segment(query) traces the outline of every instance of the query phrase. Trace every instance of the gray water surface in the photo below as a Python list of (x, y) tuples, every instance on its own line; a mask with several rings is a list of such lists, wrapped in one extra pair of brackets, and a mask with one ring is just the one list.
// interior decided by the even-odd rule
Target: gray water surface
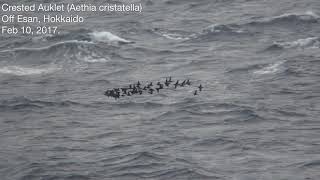
[[(202, 180), (206, 179), (237, 180), (285, 180), (320, 179), (320, 2), (316, 0), (159, 0), (142, 0), (143, 13), (122, 14), (85, 13), (86, 23), (77, 25), (61, 25), (63, 33), (59, 35), (38, 37), (22, 36), (10, 37), (4, 34), (0, 38), (0, 180), (94, 180), (113, 179), (117, 180), (148, 179), (160, 180), (179, 179)], [(163, 80), (169, 76), (176, 80), (190, 79), (193, 83), (191, 87), (169, 88), (159, 93), (124, 97), (116, 100), (103, 95), (104, 91), (139, 81), (145, 83)], [(205, 87), (197, 97), (193, 92), (200, 83)], [(89, 3), (102, 5), (106, 1), (98, 0)]]

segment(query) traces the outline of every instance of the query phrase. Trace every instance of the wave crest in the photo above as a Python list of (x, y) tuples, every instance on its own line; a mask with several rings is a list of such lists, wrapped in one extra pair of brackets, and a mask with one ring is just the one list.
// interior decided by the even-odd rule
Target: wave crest
[(248, 23), (252, 25), (255, 24), (265, 24), (284, 23), (296, 22), (301, 23), (317, 23), (319, 20), (319, 15), (311, 11), (308, 11), (304, 13), (287, 13), (277, 16), (261, 20), (262, 21), (255, 21)]
[(60, 68), (54, 65), (53, 66), (43, 67), (32, 67), (14, 66), (5, 66), (0, 68), (0, 73), (3, 74), (9, 74), (19, 76), (32, 75), (36, 75), (52, 73), (59, 70)]
[(287, 42), (275, 42), (274, 44), (267, 48), (267, 50), (274, 50), (283, 49), (300, 48), (319, 48), (320, 46), (320, 38), (318, 37), (308, 37), (310, 38), (299, 39), (295, 41)]
[(111, 33), (112, 32), (104, 31), (100, 31), (102, 32), (97, 31), (89, 33), (89, 37), (90, 36), (92, 41), (95, 42), (112, 43), (132, 43), (132, 41), (127, 40), (116, 35)]
[(156, 28), (151, 31), (156, 34), (171, 40), (183, 40), (181, 41), (189, 40), (196, 37), (197, 35), (196, 33), (184, 32), (186, 31), (178, 30), (166, 30), (158, 28)]
[(278, 72), (280, 70), (281, 66), (284, 62), (282, 60), (281, 62), (277, 62), (273, 64), (271, 64), (261, 69), (254, 71), (255, 74), (261, 74), (259, 75), (268, 74), (272, 74)]
[(203, 33), (243, 33), (244, 31), (244, 30), (241, 26), (234, 24), (227, 25), (223, 24), (214, 24), (209, 26), (203, 30)]

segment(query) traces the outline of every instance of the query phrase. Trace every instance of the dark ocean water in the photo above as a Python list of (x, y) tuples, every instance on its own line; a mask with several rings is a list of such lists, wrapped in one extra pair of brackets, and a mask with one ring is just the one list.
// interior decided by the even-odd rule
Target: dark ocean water
[[(107, 179), (124, 180), (143, 179), (158, 180), (179, 179), (202, 180), (206, 179), (237, 180), (320, 180), (320, 0), (142, 0), (143, 13), (85, 13), (86, 23), (75, 25), (61, 25), (63, 33), (59, 35), (33, 37), (0, 35), (0, 180), (102, 180)], [(146, 82), (162, 80), (170, 75), (175, 80), (189, 78), (195, 86), (201, 83), (205, 89), (197, 96), (192, 95), (196, 87), (168, 89), (157, 94), (126, 97), (116, 100), (103, 95), (105, 90), (139, 81)], [(105, 0), (89, 1), (93, 4), (104, 4)]]

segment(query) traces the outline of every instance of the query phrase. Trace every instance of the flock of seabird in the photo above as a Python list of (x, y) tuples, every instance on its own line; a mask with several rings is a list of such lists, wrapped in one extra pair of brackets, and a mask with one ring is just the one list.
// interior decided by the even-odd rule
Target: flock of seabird
[[(167, 77), (164, 83), (159, 81), (158, 82), (154, 84), (153, 82), (147, 83), (146, 85), (142, 85), (140, 81), (136, 83), (130, 84), (129, 86), (120, 88), (116, 88), (109, 90), (105, 91), (104, 95), (108, 97), (112, 97), (113, 98), (118, 99), (121, 97), (137, 95), (142, 95), (143, 93), (147, 93), (152, 94), (157, 92), (158, 94), (163, 89), (173, 87), (175, 90), (179, 87), (191, 86), (191, 83), (189, 79), (185, 80), (182, 81), (178, 80), (174, 82), (171, 77)], [(193, 93), (194, 96), (198, 95), (202, 90), (203, 88), (204, 87), (200, 84), (197, 88)]]

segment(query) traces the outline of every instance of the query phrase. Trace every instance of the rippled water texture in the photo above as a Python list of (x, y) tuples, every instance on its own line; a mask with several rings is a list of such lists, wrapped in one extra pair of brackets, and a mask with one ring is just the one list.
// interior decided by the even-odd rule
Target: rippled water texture
[[(288, 180), (320, 180), (320, 1), (313, 0), (142, 0), (143, 13), (119, 14), (85, 13), (86, 23), (78, 25), (61, 25), (63, 33), (59, 35), (35, 37), (1, 35), (0, 40), (0, 180), (124, 180), (143, 179), (166, 180), (170, 179), (211, 180)], [(190, 79), (193, 84), (189, 87), (169, 88), (157, 94), (145, 94), (117, 99), (109, 98), (103, 95), (105, 90), (123, 86), (139, 81), (143, 83), (160, 81), (171, 75), (173, 80)], [(199, 83), (204, 86), (204, 90), (195, 97), (193, 93)], [(104, 4), (103, 0), (95, 0), (91, 4)]]

